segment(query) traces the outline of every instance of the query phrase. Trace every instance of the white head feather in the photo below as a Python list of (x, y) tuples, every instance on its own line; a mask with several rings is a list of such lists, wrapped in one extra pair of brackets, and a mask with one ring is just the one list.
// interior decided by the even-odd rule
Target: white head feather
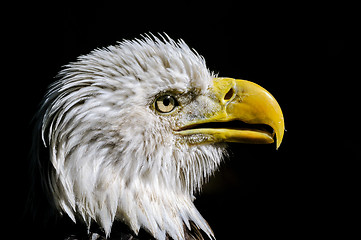
[(183, 226), (192, 221), (208, 235), (213, 236), (212, 231), (193, 204), (194, 193), (218, 166), (224, 153), (224, 147), (220, 145), (190, 145), (177, 139), (172, 130), (185, 119), (156, 114), (153, 107), (155, 96), (168, 91), (175, 91), (180, 94), (192, 92), (200, 96), (206, 95), (211, 88), (213, 76), (206, 67), (204, 59), (186, 45), (183, 41), (175, 42), (169, 38), (161, 40), (155, 37), (147, 37), (142, 40), (124, 41), (115, 46), (96, 50), (87, 55), (79, 57), (77, 61), (68, 65), (60, 72), (60, 79), (51, 86), (42, 105), (40, 124), (44, 144), (49, 147), (52, 166), (49, 175), (48, 190), (57, 209), (66, 214), (74, 221), (81, 218), (89, 227), (92, 221), (97, 222), (109, 236), (114, 219), (124, 221), (136, 234), (142, 227), (158, 239), (165, 239), (166, 233), (174, 239), (184, 239)]

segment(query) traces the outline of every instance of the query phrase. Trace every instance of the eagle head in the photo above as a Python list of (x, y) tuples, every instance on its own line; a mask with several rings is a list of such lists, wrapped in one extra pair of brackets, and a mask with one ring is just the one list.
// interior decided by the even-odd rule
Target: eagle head
[[(97, 49), (69, 64), (59, 74), (59, 79), (49, 87), (38, 114), (39, 137), (49, 153), (49, 159), (39, 159), (34, 163), (42, 169), (43, 187), (55, 209), (75, 221), (82, 221), (89, 227), (96, 222), (109, 237), (114, 220), (124, 222), (136, 235), (141, 227), (157, 239), (164, 239), (168, 236), (174, 239), (184, 239), (184, 228), (190, 229), (192, 224), (212, 238), (214, 234), (193, 203), (194, 195), (211, 174), (216, 170), (226, 153), (226, 142), (253, 143), (272, 143), (276, 137), (276, 148), (281, 144), (284, 130), (283, 116), (279, 105), (269, 92), (252, 82), (230, 78), (220, 78), (208, 70), (204, 59), (181, 40), (175, 41), (167, 37), (147, 37), (126, 41), (101, 49)], [(41, 167), (46, 160), (48, 168)]]

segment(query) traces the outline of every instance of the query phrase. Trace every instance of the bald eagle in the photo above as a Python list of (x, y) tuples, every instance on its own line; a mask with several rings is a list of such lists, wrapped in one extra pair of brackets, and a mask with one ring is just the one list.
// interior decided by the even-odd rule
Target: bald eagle
[[(73, 222), (81, 224), (88, 229), (88, 239), (115, 239), (113, 233), (120, 232), (126, 226), (130, 231), (116, 235), (121, 239), (136, 239), (140, 229), (156, 239), (215, 239), (212, 230), (193, 203), (194, 196), (206, 181), (219, 166), (226, 153), (226, 142), (265, 144), (275, 142), (278, 149), (283, 137), (284, 123), (281, 109), (271, 94), (257, 84), (244, 80), (218, 77), (206, 67), (204, 58), (188, 47), (183, 40), (174, 41), (168, 36), (144, 36), (139, 39), (122, 41), (116, 45), (94, 51), (65, 66), (46, 94), (39, 110), (35, 130), (33, 167), (39, 176), (41, 189), (46, 197), (49, 210), (70, 218)], [(38, 152), (44, 146), (50, 158), (40, 158)], [(93, 226), (97, 226), (102, 231), (92, 232)], [(67, 239), (79, 239), (74, 235)]]

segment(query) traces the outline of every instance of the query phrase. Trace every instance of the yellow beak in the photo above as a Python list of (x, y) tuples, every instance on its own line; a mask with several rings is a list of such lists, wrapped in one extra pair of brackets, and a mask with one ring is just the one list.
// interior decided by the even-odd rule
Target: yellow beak
[[(274, 143), (274, 134), (276, 137), (276, 148), (278, 149), (282, 141), (284, 132), (284, 118), (280, 106), (272, 95), (266, 90), (257, 84), (244, 80), (238, 80), (230, 78), (214, 78), (213, 85), (214, 101), (218, 102), (220, 106), (217, 111), (213, 111), (207, 117), (203, 117), (199, 119), (195, 119), (180, 130), (178, 134), (187, 135), (201, 134), (207, 137), (205, 142), (234, 142), (258, 144)], [(273, 129), (268, 130), (269, 126)]]

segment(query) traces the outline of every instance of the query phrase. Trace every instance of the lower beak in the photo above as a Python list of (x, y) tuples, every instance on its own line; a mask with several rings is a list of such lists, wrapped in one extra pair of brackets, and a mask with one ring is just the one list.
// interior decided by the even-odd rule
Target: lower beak
[(284, 132), (284, 118), (280, 106), (272, 95), (266, 90), (260, 86), (249, 81), (232, 79), (233, 78), (215, 78), (213, 81), (213, 92), (216, 100), (221, 106), (219, 111), (206, 118), (194, 119), (194, 121), (180, 130), (178, 134), (187, 135), (201, 134), (207, 136), (207, 142), (233, 142), (257, 144), (265, 144), (274, 142), (274, 135), (276, 138), (276, 148), (278, 149), (282, 141)]

